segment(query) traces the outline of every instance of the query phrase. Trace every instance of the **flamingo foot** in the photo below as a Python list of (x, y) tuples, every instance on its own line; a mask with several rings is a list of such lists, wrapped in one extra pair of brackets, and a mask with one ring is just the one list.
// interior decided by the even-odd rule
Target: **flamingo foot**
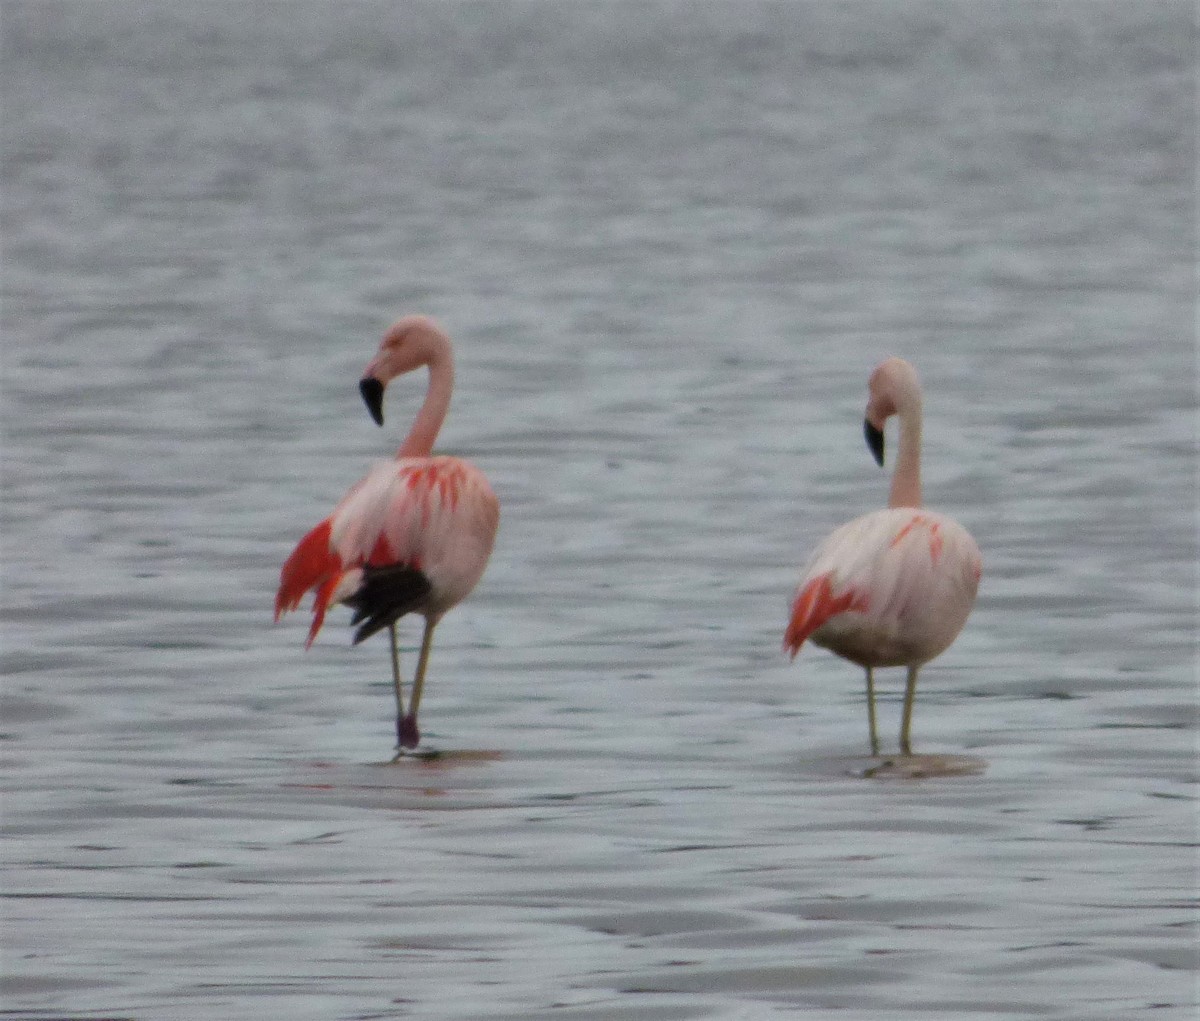
[(420, 735), (416, 719), (412, 712), (400, 717), (397, 721), (398, 744), (400, 749), (414, 749), (419, 745)]

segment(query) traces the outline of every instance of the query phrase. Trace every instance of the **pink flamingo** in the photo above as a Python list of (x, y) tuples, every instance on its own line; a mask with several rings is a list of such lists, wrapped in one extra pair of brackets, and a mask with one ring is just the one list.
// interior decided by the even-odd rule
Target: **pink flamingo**
[[(386, 627), (390, 630), (392, 668), (397, 711), (398, 755), (420, 744), (417, 716), (434, 630), (443, 615), (472, 591), (482, 575), (492, 550), (499, 519), (499, 503), (485, 476), (466, 460), (431, 453), (449, 406), (453, 387), (453, 356), (450, 340), (430, 318), (413, 314), (400, 319), (385, 333), (378, 352), (364, 372), (359, 388), (373, 420), (381, 426), (384, 389), (393, 378), (428, 365), (427, 396), (394, 460), (377, 463), (343, 498), (333, 511), (301, 540), (283, 566), (275, 604), (275, 619), (296, 608), (306, 592), (314, 589), (313, 618), (305, 647), (312, 645), (330, 604), (342, 602), (354, 609), (355, 645)], [(425, 616), (424, 633), (407, 713), (402, 690), (396, 624), (409, 611)]]
[(919, 668), (948, 648), (960, 632), (973, 606), (983, 565), (977, 544), (962, 526), (945, 515), (922, 509), (920, 458), (922, 414), (921, 388), (915, 369), (903, 359), (891, 358), (879, 365), (871, 375), (864, 427), (867, 444), (880, 467), (883, 463), (885, 419), (899, 416), (899, 452), (891, 485), (888, 509), (868, 513), (836, 529), (818, 548), (804, 569), (791, 609), (783, 646), (793, 659), (807, 639), (865, 668), (871, 752), (878, 755), (873, 668), (906, 665), (907, 680), (900, 736), (901, 753), (910, 755), (910, 726)]

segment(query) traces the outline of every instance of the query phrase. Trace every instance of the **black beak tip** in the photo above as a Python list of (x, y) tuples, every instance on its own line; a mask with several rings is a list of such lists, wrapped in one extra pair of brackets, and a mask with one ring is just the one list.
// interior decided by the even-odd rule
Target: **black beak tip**
[(868, 420), (864, 420), (864, 435), (867, 446), (877, 464), (882, 467), (884, 463), (884, 434), (882, 430), (877, 428)]
[(364, 402), (372, 418), (377, 425), (383, 426), (383, 418), (382, 407), (384, 388), (382, 383), (373, 377), (366, 377), (360, 381), (359, 388)]

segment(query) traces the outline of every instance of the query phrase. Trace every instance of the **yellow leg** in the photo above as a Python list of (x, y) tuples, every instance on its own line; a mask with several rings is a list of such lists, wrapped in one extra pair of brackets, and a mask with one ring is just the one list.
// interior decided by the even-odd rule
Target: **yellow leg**
[(415, 724), (422, 692), (425, 675), (432, 644), (433, 632), (437, 621), (427, 617), (425, 624), (424, 633), (410, 700), (409, 713)]
[(397, 719), (403, 718), (404, 709), (400, 668), (400, 660), (397, 639), (396, 625), (394, 621), (390, 626), (391, 657), (395, 696), (397, 708)]
[(900, 749), (903, 755), (911, 755), (910, 740), (910, 728), (916, 689), (918, 671), (919, 667), (911, 665), (908, 670), (900, 736)]
[(872, 667), (866, 667), (866, 680), (867, 696), (868, 718), (870, 735), (871, 755), (879, 755), (879, 744), (877, 734), (875, 693), (874, 688)]
[(419, 744), (420, 738), (417, 717), (432, 641), (433, 631), (437, 621), (427, 618), (407, 714), (400, 714), (397, 727), (399, 748), (398, 757), (407, 749), (415, 749)]

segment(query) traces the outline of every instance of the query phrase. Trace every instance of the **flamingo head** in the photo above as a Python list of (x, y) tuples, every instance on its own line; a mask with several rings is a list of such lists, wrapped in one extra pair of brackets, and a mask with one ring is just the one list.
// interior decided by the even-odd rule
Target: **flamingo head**
[(433, 320), (424, 315), (409, 315), (399, 319), (385, 333), (377, 353), (365, 369), (359, 385), (361, 395), (373, 420), (379, 425), (383, 424), (383, 397), (386, 386), (392, 379), (449, 356), (450, 341)]
[(894, 356), (878, 365), (870, 376), (868, 384), (868, 399), (864, 422), (864, 434), (867, 445), (877, 464), (882, 466), (884, 462), (884, 426), (888, 418), (898, 413), (903, 405), (916, 402), (919, 408), (920, 396), (919, 380), (912, 364)]

